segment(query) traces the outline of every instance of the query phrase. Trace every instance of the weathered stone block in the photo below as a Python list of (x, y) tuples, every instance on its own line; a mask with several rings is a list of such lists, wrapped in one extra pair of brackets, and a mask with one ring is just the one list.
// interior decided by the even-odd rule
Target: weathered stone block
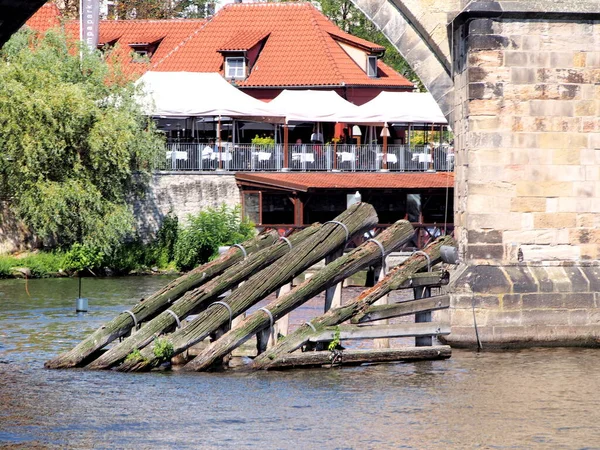
[(565, 195), (572, 195), (573, 189), (573, 182), (538, 182), (522, 181), (516, 183), (517, 195), (523, 197), (559, 197)]
[(524, 261), (529, 262), (558, 261), (578, 261), (581, 255), (580, 247), (569, 245), (524, 245), (521, 247), (524, 257)]
[(470, 244), (502, 244), (502, 233), (497, 230), (484, 230), (482, 231), (478, 230), (468, 230), (468, 239)]
[(529, 114), (532, 116), (565, 116), (570, 117), (574, 115), (574, 106), (572, 102), (559, 100), (533, 100), (529, 102)]
[(581, 267), (582, 272), (587, 279), (589, 283), (590, 287), (590, 291), (593, 292), (600, 293), (600, 267), (596, 266), (591, 267)]
[(534, 213), (534, 224), (535, 228), (571, 228), (575, 227), (576, 221), (576, 215), (572, 213)]
[(467, 46), (470, 51), (485, 50), (492, 50), (501, 49), (505, 48), (509, 46), (511, 42), (506, 36), (498, 35), (486, 34), (488, 35), (474, 35), (468, 36), (467, 41)]
[(565, 164), (570, 165), (581, 164), (580, 151), (572, 148), (562, 148), (553, 150), (553, 154), (552, 159), (553, 164), (561, 165)]
[(488, 50), (482, 51), (470, 52), (468, 56), (468, 62), (469, 66), (495, 67), (499, 67), (503, 65), (504, 59), (503, 52), (498, 50)]
[(511, 211), (518, 212), (544, 212), (546, 209), (546, 201), (544, 198), (536, 197), (517, 197), (512, 199), (511, 200)]
[(537, 71), (535, 68), (523, 67), (513, 67), (511, 71), (511, 82), (515, 84), (531, 84), (536, 82), (537, 78)]
[(529, 62), (529, 53), (525, 52), (517, 51), (506, 51), (504, 54), (504, 64), (509, 67), (524, 67), (528, 66)]
[(512, 292), (517, 293), (522, 293), (537, 292), (539, 289), (535, 279), (529, 271), (527, 267), (509, 266), (505, 266), (504, 270), (509, 280), (512, 284)]
[(568, 325), (568, 315), (564, 311), (554, 310), (536, 310), (532, 311), (528, 310), (524, 310), (522, 313), (522, 326), (537, 325), (542, 325), (546, 326), (557, 325)]
[(534, 276), (539, 287), (539, 291), (543, 293), (552, 292), (554, 291), (554, 284), (547, 272), (543, 267), (538, 267), (532, 266), (534, 267), (530, 267), (531, 272), (533, 276)]
[(493, 27), (494, 23), (491, 19), (487, 19), (475, 19), (469, 22), (469, 29), (468, 31), (469, 35), (485, 35), (494, 33)]
[(487, 317), (486, 327), (503, 326), (517, 326), (521, 325), (522, 321), (522, 311), (490, 311)]
[(504, 248), (502, 244), (481, 244), (477, 245), (469, 244), (467, 247), (467, 258), (470, 260), (495, 260), (497, 261), (502, 260), (504, 252)]
[(501, 301), (502, 310), (521, 310), (523, 305), (522, 300), (522, 294), (504, 294)]
[(499, 267), (493, 266), (477, 266), (471, 272), (472, 276), (470, 283), (472, 292), (490, 294), (502, 294), (511, 292), (511, 284), (506, 275)]
[(585, 309), (580, 309), (582, 310), (577, 310), (569, 311), (569, 324), (577, 326), (582, 325), (588, 325), (590, 322), (589, 311)]
[(565, 295), (565, 307), (572, 309), (577, 309), (586, 308), (590, 309), (595, 307), (595, 303), (594, 294), (589, 292), (585, 293), (571, 293)]

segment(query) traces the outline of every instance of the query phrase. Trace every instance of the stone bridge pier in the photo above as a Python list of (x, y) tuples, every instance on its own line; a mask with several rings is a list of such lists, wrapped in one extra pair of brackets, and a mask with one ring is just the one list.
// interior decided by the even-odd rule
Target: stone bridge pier
[(452, 302), (450, 313), (452, 329), (448, 342), (457, 346), (471, 346), (476, 344), (475, 323), (484, 346), (569, 345), (600, 345), (600, 2), (576, 0), (469, 1), (449, 0), (353, 0), (382, 30), (412, 66), (443, 109), (454, 129), (456, 157), (455, 221), (462, 263), (451, 286)]

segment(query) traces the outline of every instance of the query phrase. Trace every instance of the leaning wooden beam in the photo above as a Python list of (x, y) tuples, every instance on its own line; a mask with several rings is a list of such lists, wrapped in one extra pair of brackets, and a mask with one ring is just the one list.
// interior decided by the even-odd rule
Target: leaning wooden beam
[[(328, 254), (343, 246), (355, 235), (372, 228), (377, 224), (377, 215), (373, 207), (366, 203), (356, 203), (331, 222), (326, 222), (316, 234), (293, 249), (274, 264), (255, 274), (240, 287), (229, 295), (223, 302), (201, 313), (185, 327), (166, 337), (166, 345), (172, 347), (174, 356), (197, 343), (241, 313), (283, 285)], [(163, 362), (161, 355), (156, 355), (152, 344), (142, 350), (138, 358), (131, 358), (118, 367), (118, 370), (127, 371), (148, 370)]]
[(425, 256), (420, 253), (412, 255), (401, 264), (390, 271), (387, 276), (380, 281), (374, 286), (362, 292), (356, 299), (341, 307), (333, 309), (301, 326), (284, 340), (254, 359), (253, 367), (257, 369), (267, 368), (274, 360), (299, 348), (306, 343), (310, 337), (318, 333), (328, 326), (335, 326), (365, 311), (376, 301), (383, 296), (396, 289), (408, 280), (414, 273), (427, 268), (429, 264), (433, 265), (441, 260), (440, 249), (442, 245), (451, 245), (455, 242), (451, 237), (447, 236), (437, 239), (423, 250), (429, 257), (429, 263)]
[(142, 348), (151, 342), (153, 338), (165, 330), (175, 325), (197, 309), (205, 309), (209, 302), (217, 300), (218, 296), (235, 287), (258, 271), (273, 263), (290, 251), (290, 247), (297, 245), (314, 235), (320, 228), (321, 224), (315, 224), (289, 237), (287, 242), (282, 240), (253, 254), (229, 268), (223, 273), (201, 286), (186, 293), (166, 310), (147, 323), (138, 331), (90, 363), (87, 367), (94, 370), (107, 369), (117, 364), (127, 357), (133, 350)]
[(376, 349), (346, 350), (335, 353), (327, 351), (316, 351), (288, 354), (284, 355), (272, 363), (268, 368), (278, 370), (304, 367), (330, 365), (342, 366), (349, 365), (358, 365), (364, 363), (374, 364), (375, 363), (408, 362), (426, 360), (446, 359), (451, 357), (451, 347), (444, 345), (442, 346), (420, 347), (404, 347), (393, 349)]
[(404, 323), (381, 325), (364, 326), (350, 325), (342, 325), (334, 327), (327, 327), (322, 331), (310, 337), (308, 342), (328, 342), (338, 338), (343, 341), (344, 340), (374, 339), (385, 338), (395, 338), (421, 336), (445, 335), (450, 334), (450, 326), (446, 324), (427, 322), (429, 323)]
[(275, 230), (261, 234), (241, 244), (244, 250), (234, 246), (214, 260), (200, 266), (172, 281), (163, 288), (142, 300), (129, 311), (121, 313), (115, 318), (102, 326), (71, 350), (45, 363), (45, 367), (54, 369), (78, 367), (84, 365), (93, 354), (114, 340), (127, 334), (136, 324), (154, 317), (183, 295), (187, 291), (198, 287), (207, 282), (228, 268), (244, 258), (244, 252), (249, 255), (272, 245), (279, 237)]
[[(185, 370), (191, 370), (200, 371), (209, 369), (218, 359), (229, 353), (254, 335), (265, 329), (270, 328), (271, 320), (274, 322), (330, 286), (334, 286), (366, 266), (382, 260), (382, 251), (377, 243), (373, 241), (367, 241), (359, 247), (329, 263), (309, 279), (285, 295), (268, 305), (262, 310), (256, 311), (208, 347), (184, 367)], [(384, 254), (388, 254), (410, 239), (414, 235), (414, 230), (408, 221), (399, 221), (376, 237), (377, 241), (383, 246)]]
[(449, 295), (443, 295), (432, 297), (406, 301), (384, 305), (374, 305), (370, 307), (363, 313), (355, 316), (350, 320), (354, 324), (365, 323), (385, 319), (415, 314), (420, 312), (433, 311), (449, 308), (450, 299)]

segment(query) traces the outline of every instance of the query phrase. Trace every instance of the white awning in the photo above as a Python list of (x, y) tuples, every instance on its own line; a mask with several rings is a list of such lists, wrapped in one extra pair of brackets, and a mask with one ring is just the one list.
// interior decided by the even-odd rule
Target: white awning
[(359, 111), (357, 106), (345, 100), (334, 91), (328, 90), (283, 90), (277, 97), (267, 104), (270, 111), (275, 115), (285, 116), (286, 121), (315, 122), (340, 122), (339, 118), (343, 116), (353, 115)]
[(359, 111), (358, 117), (348, 117), (344, 121), (352, 123), (352, 118), (357, 119), (355, 123), (396, 123), (400, 122), (405, 123), (424, 123), (447, 124), (447, 120), (431, 94), (427, 93), (401, 92), (388, 92), (384, 91), (370, 101), (358, 107)]
[(265, 120), (279, 115), (268, 109), (266, 104), (240, 91), (230, 84), (217, 73), (177, 72), (162, 72), (148, 71), (135, 84), (142, 84), (143, 93), (140, 100), (146, 114), (157, 117), (163, 116), (168, 117), (214, 116), (254, 118), (256, 120)]

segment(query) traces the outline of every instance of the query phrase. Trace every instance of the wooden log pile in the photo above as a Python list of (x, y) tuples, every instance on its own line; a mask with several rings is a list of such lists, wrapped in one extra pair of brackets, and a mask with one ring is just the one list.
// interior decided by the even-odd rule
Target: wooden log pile
[(197, 371), (206, 370), (221, 357), (228, 353), (262, 330), (271, 326), (273, 322), (296, 308), (327, 288), (336, 284), (367, 266), (376, 263), (388, 254), (413, 237), (413, 228), (408, 221), (399, 221), (378, 236), (376, 241), (368, 241), (359, 247), (329, 264), (309, 279), (287, 294), (249, 316), (235, 327), (209, 346), (206, 350), (185, 366), (184, 369)]
[[(45, 363), (45, 367), (55, 369), (77, 367), (83, 366), (98, 351), (114, 340), (126, 335), (137, 325), (154, 317), (166, 309), (171, 304), (190, 290), (199, 287), (238, 262), (244, 259), (244, 251), (238, 247), (231, 247), (229, 250), (214, 260), (198, 267), (171, 282), (166, 286), (145, 299), (141, 299), (129, 312), (124, 312), (108, 323), (102, 326), (71, 350)], [(247, 256), (270, 246), (280, 238), (274, 230), (266, 233), (262, 233), (252, 239), (241, 244)]]
[(255, 369), (267, 369), (274, 366), (273, 362), (279, 358), (298, 349), (309, 342), (310, 338), (320, 333), (325, 329), (339, 324), (367, 311), (370, 306), (378, 299), (405, 284), (414, 273), (430, 267), (441, 260), (440, 248), (445, 245), (454, 245), (452, 237), (446, 236), (436, 240), (425, 248), (423, 252), (415, 253), (401, 264), (394, 269), (374, 286), (364, 291), (356, 299), (341, 307), (332, 309), (320, 316), (301, 326), (284, 340), (255, 359), (253, 365)]
[[(449, 358), (452, 352), (448, 346), (431, 346), (431, 336), (449, 334), (449, 324), (431, 322), (431, 311), (449, 308), (449, 295), (426, 298), (432, 287), (448, 284), (448, 272), (431, 268), (441, 260), (441, 246), (455, 245), (451, 237), (442, 237), (429, 244), (423, 251), (416, 252), (380, 279), (375, 285), (344, 305), (340, 302), (341, 282), (365, 267), (385, 267), (385, 257), (412, 238), (414, 230), (408, 221), (399, 221), (353, 250), (344, 253), (344, 246), (356, 236), (374, 228), (378, 221), (375, 210), (368, 203), (356, 203), (332, 221), (306, 228), (285, 239), (270, 231), (232, 248), (215, 260), (199, 267), (174, 281), (101, 327), (74, 348), (46, 363), (47, 368), (86, 367), (90, 369), (115, 369), (121, 371), (147, 371), (160, 365), (210, 336), (214, 341), (185, 366), (183, 370), (200, 371), (220, 368), (223, 358), (252, 337), (257, 336), (259, 352), (252, 365), (252, 369), (283, 369), (298, 367), (352, 365), (370, 363)], [(309, 321), (265, 351), (267, 336), (271, 336), (276, 322), (323, 291), (327, 292), (324, 314)], [(280, 294), (276, 300), (232, 325), (233, 319), (244, 314), (255, 304), (291, 281), (323, 258), (327, 258), (325, 267), (293, 289)], [(340, 346), (340, 341), (355, 339), (376, 339), (375, 344), (381, 345), (381, 339), (414, 336), (417, 347), (379, 348), (364, 350), (347, 350)], [(415, 299), (391, 304), (380, 304), (393, 289), (415, 289)], [(417, 323), (382, 324), (384, 320), (414, 314)], [(103, 347), (118, 338), (125, 339), (103, 352)], [(186, 326), (181, 328), (181, 320), (193, 314)]]
[[(275, 263), (253, 275), (239, 288), (230, 294), (222, 303), (199, 314), (187, 327), (179, 329), (165, 338), (175, 356), (191, 346), (201, 341), (277, 289), (290, 281), (306, 269), (322, 259), (328, 254), (342, 247), (356, 235), (373, 228), (378, 220), (374, 207), (366, 203), (356, 203), (330, 222), (325, 223), (318, 232), (308, 239), (292, 249)], [(150, 344), (142, 350), (138, 358), (131, 358), (116, 369), (122, 371), (138, 371), (149, 370), (165, 361), (160, 352), (154, 351), (154, 346)]]

